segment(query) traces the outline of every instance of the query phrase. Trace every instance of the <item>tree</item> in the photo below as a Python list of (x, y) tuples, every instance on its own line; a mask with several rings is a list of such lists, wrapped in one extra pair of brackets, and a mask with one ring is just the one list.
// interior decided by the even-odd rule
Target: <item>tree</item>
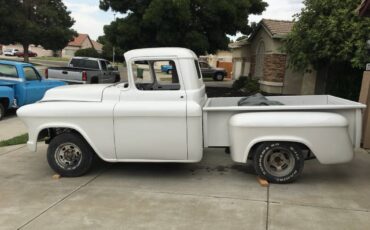
[(70, 13), (67, 9), (62, 0), (11, 0), (13, 1), (0, 0), (0, 22), (0, 43), (8, 44), (13, 43), (18, 43), (22, 44), (25, 54), (24, 59), (27, 63), (29, 61), (28, 54), (29, 44), (42, 45), (45, 49), (58, 50), (63, 49), (67, 44), (77, 33), (71, 29), (75, 21), (71, 18)]
[(118, 47), (114, 47), (114, 50), (113, 48), (113, 46), (106, 38), (106, 36), (99, 36), (97, 40), (97, 41), (103, 45), (103, 49), (102, 56), (107, 59), (109, 60), (113, 60), (113, 49), (115, 54), (115, 61), (122, 61), (124, 60), (123, 55), (124, 51)]
[(177, 46), (190, 48), (199, 54), (203, 54), (207, 52), (211, 53), (219, 49), (227, 49), (229, 41), (227, 35), (235, 35), (238, 31), (244, 34), (248, 34), (252, 31), (248, 23), (248, 14), (259, 14), (264, 11), (267, 4), (261, 0), (219, 0), (217, 1), (209, 0), (143, 0), (139, 1), (123, 0), (100, 0), (100, 8), (104, 10), (111, 9), (128, 15), (124, 18), (120, 18), (103, 28), (107, 39), (114, 45), (126, 50), (145, 47), (172, 46)]
[(363, 68), (366, 62), (370, 61), (366, 46), (366, 42), (370, 37), (370, 18), (361, 18), (356, 14), (355, 10), (362, 0), (304, 0), (305, 7), (296, 17), (296, 21), (291, 32), (286, 39), (285, 44), (285, 49), (289, 56), (289, 63), (292, 68), (297, 69), (303, 69), (311, 65), (318, 71), (317, 88), (317, 93), (325, 93), (325, 84), (329, 69), (333, 66), (343, 63), (349, 63), (354, 68)]

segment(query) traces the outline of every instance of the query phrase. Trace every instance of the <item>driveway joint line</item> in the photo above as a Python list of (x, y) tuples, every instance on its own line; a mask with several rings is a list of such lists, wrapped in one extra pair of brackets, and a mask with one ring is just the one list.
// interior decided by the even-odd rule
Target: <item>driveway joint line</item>
[(310, 204), (302, 204), (291, 202), (282, 202), (270, 201), (271, 204), (287, 205), (298, 206), (307, 207), (320, 208), (327, 209), (340, 210), (349, 211), (358, 212), (362, 212), (369, 213), (370, 211), (370, 210), (364, 209), (355, 209), (340, 207), (331, 207), (318, 205)]
[[(257, 199), (253, 199), (236, 197), (227, 196), (215, 195), (206, 195), (202, 194), (186, 193), (176, 192), (158, 191), (154, 191), (147, 189), (142, 189), (135, 187), (126, 187), (123, 189), (129, 190), (133, 190), (136, 192), (148, 193), (163, 194), (175, 195), (186, 196), (190, 196), (208, 198), (224, 199), (237, 200), (248, 201), (257, 202), (266, 203), (266, 201), (262, 199), (261, 200)], [(105, 189), (116, 189), (113, 187), (105, 187)]]
[(16, 229), (18, 230), (22, 229), (41, 216), (48, 211), (54, 207), (58, 205), (67, 199), (75, 193), (79, 191), (81, 189), (86, 186), (93, 181), (99, 177), (105, 170), (103, 169), (98, 172), (96, 176), (92, 177), (91, 179), (79, 186), (63, 197), (59, 200), (55, 202), (50, 206), (34, 217)]
[(11, 150), (8, 151), (4, 153), (0, 154), (0, 157), (4, 156), (18, 150), (25, 147), (27, 145), (23, 145), (18, 148)]
[(267, 202), (266, 200), (267, 204), (266, 219), (266, 230), (270, 229), (269, 228), (269, 214), (270, 198), (270, 187), (268, 184), (267, 189)]

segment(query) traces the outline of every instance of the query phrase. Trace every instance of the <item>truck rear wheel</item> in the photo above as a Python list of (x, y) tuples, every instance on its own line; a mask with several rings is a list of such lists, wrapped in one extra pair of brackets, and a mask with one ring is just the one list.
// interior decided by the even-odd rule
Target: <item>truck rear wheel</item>
[(59, 135), (52, 139), (49, 145), (47, 153), (47, 159), (49, 164), (52, 169), (60, 175), (66, 177), (77, 177), (82, 175), (88, 172), (92, 165), (94, 156), (94, 151), (90, 146), (80, 135), (73, 133), (64, 133)]
[(302, 172), (304, 165), (304, 159), (303, 154), (301, 149), (298, 144), (287, 142), (265, 142), (258, 146), (255, 152), (254, 157), (254, 167), (257, 174), (261, 177), (273, 183), (288, 183), (292, 182), (298, 178)]
[(224, 74), (222, 73), (216, 73), (214, 76), (214, 80), (217, 81), (223, 81), (224, 79)]

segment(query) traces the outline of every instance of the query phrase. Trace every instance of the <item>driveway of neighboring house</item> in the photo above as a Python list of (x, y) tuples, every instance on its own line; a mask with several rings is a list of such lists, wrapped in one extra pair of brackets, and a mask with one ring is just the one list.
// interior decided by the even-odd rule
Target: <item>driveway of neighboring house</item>
[(5, 117), (0, 122), (0, 141), (5, 140), (27, 133), (27, 129), (25, 125), (23, 123), (16, 115), (16, 114), (15, 110), (11, 110), (9, 111), (8, 111)]
[(151, 229), (155, 230), (176, 229), (294, 229), (367, 229), (370, 224), (370, 200), (369, 193), (370, 157), (366, 151), (358, 151), (355, 160), (348, 164), (329, 166), (320, 165), (314, 160), (306, 162), (304, 173), (300, 180), (292, 184), (261, 187), (257, 181), (251, 166), (232, 163), (229, 155), (224, 153), (223, 149), (205, 149), (205, 159), (201, 163), (189, 164), (127, 163), (114, 164), (102, 163), (94, 167), (90, 173), (82, 177), (74, 178), (57, 178), (47, 164), (45, 154), (47, 146), (40, 143), (37, 153), (29, 152), (24, 145), (4, 148), (0, 148), (0, 229)]

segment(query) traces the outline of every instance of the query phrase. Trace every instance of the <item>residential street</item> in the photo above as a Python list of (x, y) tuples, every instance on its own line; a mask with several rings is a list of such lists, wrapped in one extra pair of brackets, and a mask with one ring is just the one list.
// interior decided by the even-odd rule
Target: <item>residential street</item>
[(113, 164), (103, 163), (96, 167), (87, 175), (82, 177), (53, 179), (54, 173), (47, 164), (45, 154), (47, 147), (41, 143), (37, 153), (29, 152), (25, 145), (0, 148), (0, 220), (0, 229), (149, 229), (308, 229), (362, 229), (370, 224), (370, 199), (368, 195), (370, 188), (368, 181), (370, 158), (366, 151), (359, 151), (353, 163), (334, 166), (323, 166), (314, 161), (308, 161), (301, 179), (295, 183), (284, 185), (271, 185), (267, 188), (259, 185), (251, 167), (234, 164), (222, 149), (206, 149), (204, 161), (197, 164), (173, 164), (127, 163)]

